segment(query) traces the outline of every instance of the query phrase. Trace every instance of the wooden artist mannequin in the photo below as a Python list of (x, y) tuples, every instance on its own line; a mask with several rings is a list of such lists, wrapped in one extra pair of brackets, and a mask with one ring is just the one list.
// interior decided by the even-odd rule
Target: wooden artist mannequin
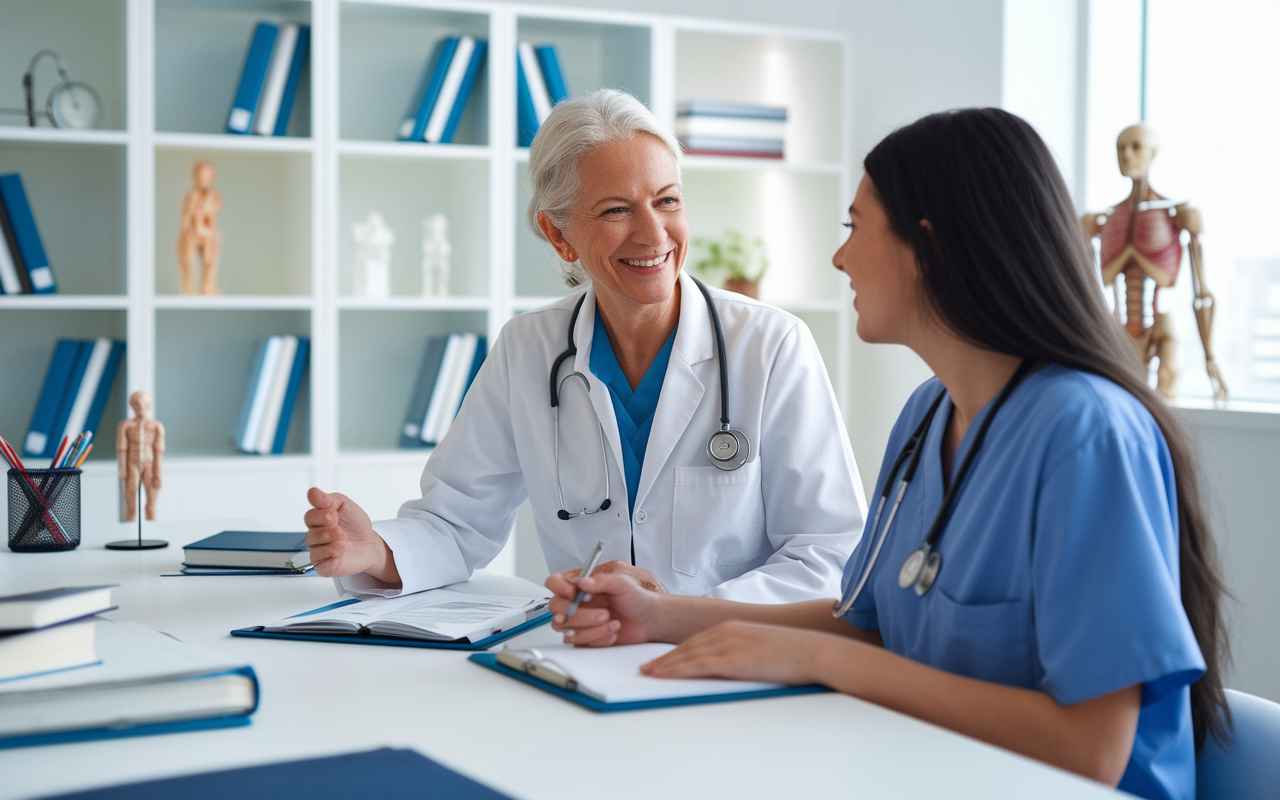
[(221, 251), (221, 233), (217, 226), (217, 216), (223, 206), (222, 196), (211, 187), (217, 173), (212, 164), (206, 161), (198, 161), (193, 168), (193, 187), (185, 193), (182, 203), (178, 253), (182, 294), (191, 294), (192, 263), (197, 253), (202, 257), (203, 271), (200, 293), (206, 295), (219, 295), (216, 283), (218, 263)]
[[(1114, 288), (1116, 315), (1135, 342), (1145, 366), (1157, 358), (1157, 389), (1165, 398), (1173, 398), (1176, 379), (1175, 359), (1177, 342), (1166, 314), (1160, 312), (1157, 300), (1160, 289), (1174, 286), (1182, 258), (1181, 231), (1189, 233), (1189, 261), (1194, 294), (1193, 307), (1205, 356), (1206, 366), (1216, 401), (1225, 402), (1228, 392), (1210, 347), (1215, 300), (1204, 284), (1200, 238), (1202, 223), (1199, 210), (1184, 203), (1170, 202), (1149, 187), (1149, 170), (1160, 146), (1156, 133), (1144, 123), (1124, 128), (1117, 140), (1117, 155), (1120, 171), (1134, 183), (1130, 196), (1107, 212), (1082, 216), (1082, 223), (1089, 238), (1101, 236), (1101, 273), (1104, 284)], [(1122, 275), (1124, 287), (1122, 296), (1118, 279)]]
[(152, 402), (150, 395), (144, 391), (136, 391), (130, 397), (129, 403), (136, 416), (122, 421), (118, 424), (116, 445), (120, 479), (124, 484), (125, 510), (125, 521), (133, 521), (137, 512), (138, 491), (140, 485), (146, 492), (145, 517), (149, 522), (155, 520), (155, 507), (158, 494), (162, 484), (162, 457), (165, 447), (165, 430), (161, 423), (149, 418)]

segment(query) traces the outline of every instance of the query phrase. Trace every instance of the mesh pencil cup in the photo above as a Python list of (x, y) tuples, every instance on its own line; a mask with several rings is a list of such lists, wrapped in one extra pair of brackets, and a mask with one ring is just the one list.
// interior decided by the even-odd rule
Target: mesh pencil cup
[(8, 470), (8, 547), (17, 552), (43, 552), (75, 549), (80, 544), (80, 491), (81, 469), (60, 469)]

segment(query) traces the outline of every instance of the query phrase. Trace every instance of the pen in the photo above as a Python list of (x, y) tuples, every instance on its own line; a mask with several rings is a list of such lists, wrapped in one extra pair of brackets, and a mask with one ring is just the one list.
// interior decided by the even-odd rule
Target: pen
[[(580, 581), (590, 575), (597, 563), (601, 554), (603, 547), (603, 540), (599, 540), (588, 556), (575, 581)], [(584, 591), (579, 589), (576, 594), (566, 613), (566, 619), (574, 614), (578, 608), (585, 595)]]

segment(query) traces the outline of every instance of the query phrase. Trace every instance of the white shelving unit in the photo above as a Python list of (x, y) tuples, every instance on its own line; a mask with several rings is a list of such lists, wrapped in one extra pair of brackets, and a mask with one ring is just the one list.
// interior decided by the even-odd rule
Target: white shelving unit
[[(835, 34), (672, 17), (454, 0), (13, 0), (0, 13), (0, 73), (19, 74), (37, 47), (54, 46), (77, 77), (96, 87), (106, 104), (102, 130), (74, 131), (22, 127), (24, 119), (0, 117), (0, 172), (21, 171), (62, 293), (48, 297), (0, 297), (1, 432), (22, 439), (56, 338), (106, 335), (128, 340), (126, 365), (107, 409), (88, 476), (91, 497), (114, 494), (114, 423), (123, 417), (128, 391), (149, 389), (168, 432), (164, 518), (298, 517), (308, 484), (347, 492), (380, 517), (413, 493), (426, 452), (397, 449), (398, 431), (425, 342), (430, 335), (466, 329), (494, 338), (510, 317), (563, 295), (549, 251), (524, 227), (528, 152), (515, 146), (515, 44), (520, 40), (557, 44), (571, 91), (617, 86), (630, 90), (672, 124), (677, 101), (694, 98), (787, 105), (791, 120), (786, 161), (692, 157), (685, 164), (686, 197), (694, 236), (716, 236), (730, 227), (765, 238), (772, 261), (761, 296), (802, 316), (815, 332), (841, 401), (847, 397), (851, 312), (848, 293), (829, 263), (852, 190), (849, 43)], [(311, 56), (286, 137), (227, 136), (222, 130), (254, 23), (264, 20), (303, 22), (312, 26)], [(229, 443), (257, 342), (279, 332), (312, 337), (311, 361), (283, 457), (242, 456)], [(462, 32), (489, 41), (488, 59), (452, 145), (394, 142), (409, 96), (437, 39)], [(178, 296), (176, 249), (179, 204), (196, 160), (214, 162), (225, 203), (219, 297)], [(396, 233), (390, 299), (352, 297), (353, 224), (378, 208)], [(420, 298), (420, 220), (436, 211), (448, 216), (453, 250), (450, 298)], [(0, 106), (22, 105), (11, 87), (0, 90)], [(37, 73), (37, 93), (53, 76)]]

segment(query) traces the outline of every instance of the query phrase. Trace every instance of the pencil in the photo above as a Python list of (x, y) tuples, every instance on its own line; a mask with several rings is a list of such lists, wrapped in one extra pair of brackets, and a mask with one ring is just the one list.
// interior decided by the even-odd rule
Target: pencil
[(51, 469), (57, 467), (59, 460), (63, 454), (68, 442), (68, 438), (65, 434), (57, 451), (50, 465)]

